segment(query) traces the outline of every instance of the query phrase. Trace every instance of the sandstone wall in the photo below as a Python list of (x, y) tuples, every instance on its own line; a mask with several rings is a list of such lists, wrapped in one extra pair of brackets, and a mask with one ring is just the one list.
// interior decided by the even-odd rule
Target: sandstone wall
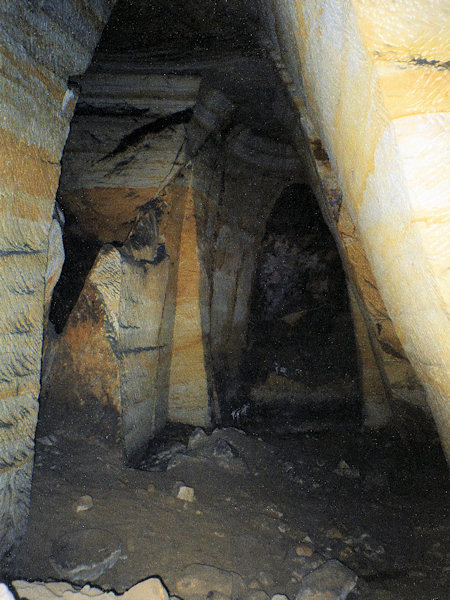
[[(79, 235), (115, 242), (117, 249), (106, 245), (94, 264), (62, 335), (50, 340), (46, 351), (42, 419), (50, 428), (62, 423), (69, 413), (85, 434), (96, 429), (98, 434), (124, 441), (128, 458), (142, 451), (150, 438), (169, 420), (203, 426), (221, 418), (216, 389), (220, 378), (221, 393), (232, 399), (240, 385), (240, 364), (245, 346), (252, 280), (258, 248), (272, 206), (286, 185), (303, 178), (297, 153), (287, 144), (252, 134), (243, 124), (234, 103), (221, 91), (216, 78), (216, 87), (203, 84), (191, 118), (189, 111), (200, 79), (175, 74), (169, 81), (154, 73), (130, 83), (129, 77), (99, 72), (88, 74), (77, 116), (65, 152), (59, 196), (64, 208), (77, 218), (68, 226)], [(150, 247), (152, 235), (156, 253), (153, 258), (139, 256), (142, 248)], [(154, 217), (158, 230), (154, 235), (144, 217), (148, 210)], [(151, 124), (163, 121), (161, 129), (148, 128), (149, 116), (134, 115), (136, 109), (152, 116)], [(171, 121), (174, 114), (184, 113), (189, 123)], [(118, 289), (114, 298), (104, 290)], [(102, 410), (112, 418), (101, 420)], [(108, 268), (114, 255), (116, 267)]]
[(445, 25), (448, 21), (448, 8), (445, 2), (432, 3), (343, 1), (290, 0), (284, 3), (264, 2), (262, 8), (266, 15), (272, 41), (279, 49), (289, 74), (294, 101), (302, 113), (306, 129), (321, 141), (343, 192), (343, 199), (360, 238), (399, 340), (425, 389), (445, 450), (449, 454), (450, 403), (448, 298), (449, 282), (448, 276), (449, 236), (448, 204), (449, 200), (447, 173), (450, 159), (446, 142), (450, 125), (448, 98), (448, 70), (445, 66), (449, 43)]
[[(189, 299), (195, 289), (195, 233), (190, 196), (190, 171), (182, 169), (186, 164), (186, 128), (198, 90), (199, 78), (191, 75), (169, 76), (156, 73), (129, 73), (129, 64), (114, 63), (114, 73), (92, 70), (79, 82), (83, 90), (64, 155), (62, 175), (58, 194), (64, 209), (72, 218), (65, 232), (76, 236), (80, 243), (88, 239), (115, 243), (116, 248), (106, 244), (99, 254), (61, 336), (50, 337), (45, 358), (42, 420), (47, 428), (61, 426), (70, 414), (74, 426), (86, 435), (91, 433), (123, 442), (126, 457), (131, 460), (142, 453), (151, 437), (164, 426), (167, 418), (204, 426), (210, 423), (208, 394), (206, 388), (200, 318), (195, 321), (195, 307)], [(194, 362), (200, 371), (200, 377), (192, 369)], [(187, 367), (191, 382), (185, 379)]]
[(256, 135), (249, 130), (237, 127), (224, 138), (210, 137), (193, 162), (193, 185), (198, 228), (199, 250), (202, 272), (200, 288), (203, 329), (215, 387), (222, 403), (224, 412), (228, 415), (230, 408), (239, 403), (239, 393), (242, 381), (240, 369), (247, 340), (247, 331), (252, 287), (258, 251), (265, 232), (266, 221), (276, 201), (285, 187), (294, 182), (302, 181), (303, 175), (298, 156), (289, 144)]
[[(177, 289), (180, 267), (180, 255), (185, 206), (188, 189), (176, 179), (159, 200), (142, 208), (125, 243), (117, 248), (107, 243), (101, 250), (86, 280), (84, 287), (61, 335), (49, 340), (44, 366), (46, 384), (41, 397), (41, 418), (46, 427), (69, 427), (85, 435), (95, 435), (123, 444), (126, 458), (132, 460), (144, 451), (149, 439), (165, 425), (168, 411), (168, 392), (176, 305), (182, 294)], [(203, 396), (203, 418), (198, 414), (196, 424), (207, 425), (208, 399)], [(157, 223), (155, 212), (160, 215)]]
[(27, 516), (33, 457), (34, 433), (37, 418), (44, 308), (59, 267), (54, 259), (61, 251), (49, 247), (49, 234), (53, 229), (54, 200), (59, 178), (59, 163), (75, 103), (75, 95), (67, 86), (67, 76), (82, 72), (87, 66), (100, 33), (112, 7), (112, 0), (98, 0), (88, 5), (80, 0), (70, 0), (64, 3), (3, 0), (0, 4), (2, 17), (0, 95), (2, 119), (0, 168), (1, 172), (0, 293), (2, 300), (0, 319), (0, 554), (6, 551), (23, 532)]

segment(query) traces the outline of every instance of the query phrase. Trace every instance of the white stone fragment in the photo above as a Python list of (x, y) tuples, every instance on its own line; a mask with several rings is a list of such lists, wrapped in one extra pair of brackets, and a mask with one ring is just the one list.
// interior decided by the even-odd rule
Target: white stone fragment
[(93, 502), (93, 498), (89, 495), (84, 495), (79, 498), (76, 504), (75, 510), (77, 513), (89, 510), (93, 507), (94, 503)]
[(185, 485), (181, 483), (182, 484), (178, 483), (176, 486), (176, 497), (181, 500), (183, 500), (187, 502), (193, 502), (195, 499), (195, 493), (193, 488)]

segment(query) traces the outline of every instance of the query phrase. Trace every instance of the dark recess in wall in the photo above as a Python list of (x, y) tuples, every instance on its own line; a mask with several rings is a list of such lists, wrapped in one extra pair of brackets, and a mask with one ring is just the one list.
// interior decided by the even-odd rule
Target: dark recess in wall
[[(264, 397), (264, 385), (273, 393), (273, 383), (280, 384), (279, 409), (283, 400), (296, 406), (299, 417), (306, 419), (330, 418), (330, 410), (336, 411), (335, 420), (354, 420), (360, 418), (360, 410), (355, 411), (357, 371), (356, 349), (345, 276), (334, 240), (323, 219), (317, 202), (310, 188), (303, 184), (295, 184), (285, 189), (276, 203), (268, 220), (255, 275), (249, 324), (247, 360), (244, 369), (249, 390), (258, 385)], [(342, 402), (336, 400), (336, 389), (341, 389)], [(295, 390), (298, 385), (305, 386), (306, 391), (302, 394)], [(287, 390), (290, 383), (293, 387), (290, 400)], [(344, 414), (348, 401), (351, 405), (348, 414)]]
[(49, 319), (54, 325), (56, 333), (61, 333), (74, 306), (83, 288), (87, 276), (94, 263), (102, 244), (97, 239), (87, 239), (72, 232), (70, 226), (75, 221), (75, 217), (65, 210), (65, 229), (63, 235), (63, 241), (65, 253), (65, 259), (61, 274), (53, 292), (50, 310)]
[(253, 0), (170, 0), (119, 0), (115, 6), (97, 49), (97, 53), (104, 54), (146, 52), (152, 55), (181, 55), (185, 58), (209, 52), (240, 50), (242, 52), (258, 49), (258, 15)]

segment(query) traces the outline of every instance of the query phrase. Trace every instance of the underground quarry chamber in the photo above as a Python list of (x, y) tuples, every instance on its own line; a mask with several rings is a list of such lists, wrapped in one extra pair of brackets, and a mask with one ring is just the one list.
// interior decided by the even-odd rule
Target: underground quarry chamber
[[(299, 1), (287, 3), (224, 1), (99, 0), (91, 6), (76, 0), (66, 3), (7, 7), (4, 18), (11, 24), (5, 61), (5, 148), (3, 190), (5, 205), (2, 258), (4, 355), (0, 360), (0, 506), (1, 598), (9, 593), (29, 599), (94, 597), (163, 600), (341, 600), (445, 600), (449, 590), (448, 439), (448, 329), (445, 274), (444, 167), (429, 166), (427, 143), (444, 162), (446, 152), (439, 152), (447, 123), (441, 83), (448, 72), (442, 59), (415, 45), (418, 18), (404, 2), (395, 7), (380, 1), (372, 4)], [(443, 7), (436, 2), (421, 33), (438, 49)]]

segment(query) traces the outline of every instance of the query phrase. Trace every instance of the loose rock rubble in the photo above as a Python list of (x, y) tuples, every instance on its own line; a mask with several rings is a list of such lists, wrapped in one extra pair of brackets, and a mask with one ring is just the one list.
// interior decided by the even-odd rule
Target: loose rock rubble
[[(113, 592), (105, 592), (100, 589), (87, 585), (80, 589), (77, 589), (68, 583), (62, 582), (53, 582), (49, 583), (18, 581), (14, 581), (11, 587), (16, 591), (20, 598), (25, 598), (28, 600), (54, 600), (60, 598), (63, 600), (83, 600), (86, 598), (98, 598), (102, 600), (169, 600), (169, 595), (166, 589), (160, 580), (156, 578), (152, 578), (135, 585), (123, 594), (116, 594)], [(3, 597), (0, 594), (0, 600), (14, 600), (14, 596), (11, 594)]]
[(229, 434), (227, 439), (224, 438), (223, 430), (216, 430), (209, 436), (200, 428), (196, 428), (189, 438), (187, 445), (177, 442), (167, 447), (160, 450), (142, 463), (141, 469), (151, 471), (164, 471), (172, 469), (181, 464), (196, 463), (209, 463), (227, 469), (237, 471), (247, 471), (248, 467), (235, 446)]
[[(444, 600), (450, 573), (444, 569), (449, 559), (446, 542), (450, 532), (436, 482), (433, 495), (397, 496), (388, 487), (395, 465), (378, 482), (356, 452), (350, 456), (355, 434), (345, 438), (307, 434), (296, 440), (272, 443), (235, 428), (226, 428), (209, 433), (201, 429), (178, 432), (159, 445), (157, 440), (138, 471), (124, 466), (121, 455), (94, 441), (54, 437), (51, 445), (42, 444), (35, 472), (35, 484), (27, 545), (22, 549), (13, 579), (48, 581), (59, 577), (85, 588), (75, 590), (81, 595), (129, 600), (135, 582), (159, 575), (170, 593), (183, 600), (271, 600)], [(38, 583), (39, 592), (56, 589), (63, 594), (73, 589), (66, 583)], [(26, 589), (25, 598), (44, 600), (45, 595), (34, 595)], [(336, 472), (337, 466), (344, 471), (352, 468), (358, 477)], [(361, 453), (361, 440), (355, 445)]]

